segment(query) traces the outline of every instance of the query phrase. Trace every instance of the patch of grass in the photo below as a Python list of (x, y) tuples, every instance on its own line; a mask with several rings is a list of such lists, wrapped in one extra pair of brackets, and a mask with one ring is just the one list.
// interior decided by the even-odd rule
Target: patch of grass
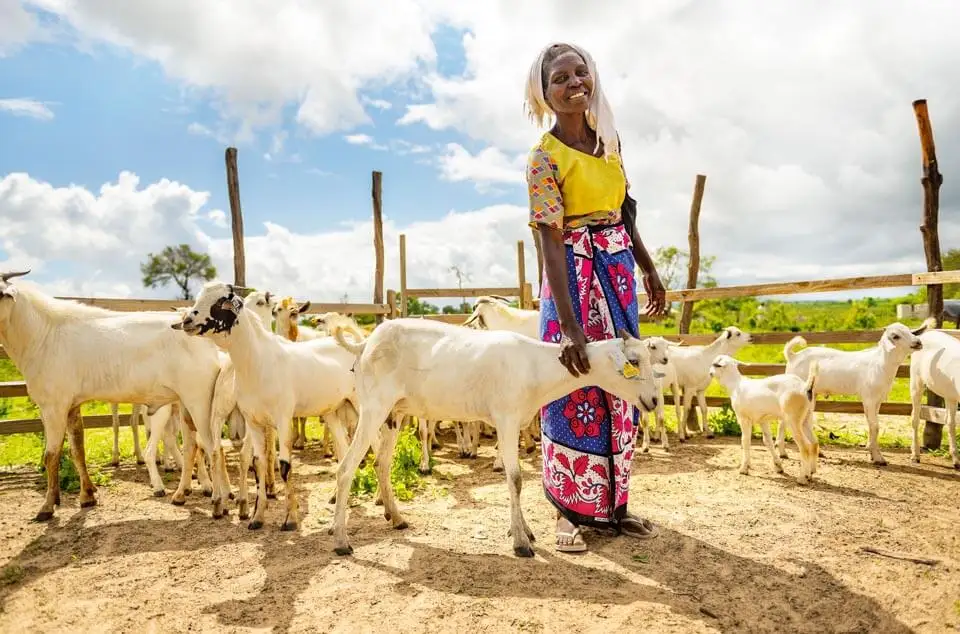
[[(74, 493), (79, 492), (81, 487), (80, 477), (68, 452), (66, 447), (62, 456), (61, 454), (59, 473), (60, 489), (65, 492)], [(88, 472), (93, 483), (98, 486), (106, 486), (110, 484), (112, 480), (110, 475), (101, 471), (96, 466), (88, 466)]]
[(26, 573), (23, 567), (16, 564), (10, 564), (0, 569), (0, 585), (5, 586), (16, 584), (25, 577)]
[(729, 404), (725, 403), (722, 407), (716, 410), (708, 416), (708, 425), (716, 434), (724, 436), (741, 435), (741, 428), (733, 409)]
[[(404, 426), (399, 435), (391, 471), (391, 482), (397, 499), (403, 501), (410, 500), (423, 486), (423, 479), (419, 471), (421, 452), (419, 440), (412, 426)], [(371, 451), (365, 466), (357, 472), (351, 485), (351, 494), (372, 495), (377, 491), (378, 486)], [(434, 462), (432, 455), (429, 463), (432, 468)]]

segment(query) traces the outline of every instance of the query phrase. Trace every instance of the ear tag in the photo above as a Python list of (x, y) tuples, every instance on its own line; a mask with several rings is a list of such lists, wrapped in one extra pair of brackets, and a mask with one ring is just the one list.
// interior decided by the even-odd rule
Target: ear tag
[(632, 379), (638, 377), (640, 373), (639, 370), (628, 361), (625, 361), (620, 374), (629, 379)]

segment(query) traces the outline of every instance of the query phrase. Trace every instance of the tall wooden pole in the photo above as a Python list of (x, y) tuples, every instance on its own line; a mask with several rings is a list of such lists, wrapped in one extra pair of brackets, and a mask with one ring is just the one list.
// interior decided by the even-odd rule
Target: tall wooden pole
[[(384, 298), (384, 252), (382, 218), (382, 173), (378, 171), (372, 171), (372, 191), (375, 267), (375, 274), (373, 300), (373, 304), (383, 304)], [(376, 324), (383, 322), (383, 315), (376, 315)]]
[[(706, 176), (698, 173), (695, 182), (695, 186), (689, 214), (688, 239), (689, 251), (688, 264), (687, 289), (693, 289), (697, 287), (700, 259), (699, 221), (702, 201), (704, 193)], [(693, 313), (693, 302), (689, 301), (682, 304), (681, 316), (679, 328), (680, 334), (689, 334)]]
[[(917, 122), (921, 145), (923, 174), (921, 181), (924, 196), (923, 211), (923, 221), (920, 227), (928, 271), (937, 272), (943, 271), (938, 228), (939, 204), (939, 190), (943, 181), (938, 166), (932, 128), (925, 99), (920, 99), (913, 102), (913, 107)], [(936, 319), (937, 328), (942, 327), (943, 300), (943, 285), (927, 285), (928, 314)], [(925, 421), (924, 436), (924, 447), (929, 450), (939, 449), (942, 441), (942, 425), (933, 421)], [(944, 407), (944, 399), (927, 390), (927, 404), (934, 407)]]
[[(694, 289), (697, 285), (700, 263), (699, 217), (704, 193), (706, 176), (698, 173), (695, 180), (695, 185), (689, 214), (688, 237), (688, 271), (686, 289)], [(694, 302), (688, 301), (682, 304), (679, 328), (679, 334), (689, 334), (693, 313)], [(688, 430), (697, 430), (697, 407), (690, 407), (685, 424)], [(708, 437), (713, 437), (707, 421), (702, 421)]]
[(237, 149), (233, 147), (227, 147), (225, 156), (228, 193), (231, 215), (234, 256), (234, 283), (238, 286), (245, 286), (245, 271), (244, 234), (240, 200), (237, 160)]

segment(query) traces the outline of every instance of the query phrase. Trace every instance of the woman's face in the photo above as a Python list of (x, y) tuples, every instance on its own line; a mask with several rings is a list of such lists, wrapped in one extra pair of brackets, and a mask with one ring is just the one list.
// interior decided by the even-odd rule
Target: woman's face
[(547, 83), (545, 96), (548, 103), (555, 113), (567, 113), (571, 114), (584, 113), (588, 108), (589, 99), (593, 91), (593, 79), (584, 60), (574, 51), (566, 51), (553, 60), (548, 67)]

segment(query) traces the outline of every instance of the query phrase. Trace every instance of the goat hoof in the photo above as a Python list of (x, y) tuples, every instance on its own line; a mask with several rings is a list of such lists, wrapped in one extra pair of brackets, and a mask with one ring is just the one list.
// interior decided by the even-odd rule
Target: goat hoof
[(333, 494), (328, 501), (328, 504), (336, 504), (336, 494)]
[(89, 508), (93, 507), (97, 505), (97, 501), (94, 499), (90, 499), (92, 500), (87, 500), (80, 503), (80, 508)]
[(518, 546), (514, 548), (514, 552), (516, 556), (521, 557), (534, 557), (534, 552), (531, 546)]
[(334, 552), (339, 556), (347, 556), (353, 554), (353, 550), (352, 546), (346, 545), (348, 546), (334, 548)]
[(640, 451), (640, 453), (646, 454), (649, 453), (649, 447), (642, 447)]
[(119, 467), (119, 460), (114, 460), (110, 462), (110, 465), (113, 467)]
[(384, 514), (384, 519), (388, 521), (390, 521), (392, 516), (391, 517), (391, 513), (389, 511), (385, 511)]
[(281, 526), (280, 530), (286, 532), (295, 531), (297, 528), (297, 523), (292, 521), (285, 521)]
[(188, 488), (186, 489), (184, 489), (183, 494), (184, 496), (188, 496), (192, 494), (192, 489)]
[(164, 472), (169, 474), (170, 473), (174, 473), (176, 470), (176, 468), (172, 467), (164, 467)]
[(184, 506), (187, 500), (183, 499), (177, 499), (175, 498), (170, 501), (174, 505), (180, 506)]
[(493, 472), (497, 472), (499, 473), (504, 471), (504, 467), (502, 466), (494, 466), (492, 469)]
[(230, 500), (234, 500), (236, 496), (235, 495), (233, 492), (229, 492), (231, 493), (228, 493), (228, 499)]
[(432, 473), (432, 469), (428, 467), (427, 469), (421, 468), (419, 469), (419, 473), (423, 475), (429, 475)]
[(248, 525), (248, 529), (251, 530), (257, 530), (262, 528), (263, 526), (263, 522), (259, 520), (253, 520), (255, 521), (251, 521)]
[(153, 496), (159, 498), (165, 497), (167, 491), (163, 490), (156, 490), (153, 492)]
[(879, 466), (887, 466), (888, 462), (884, 459), (882, 459), (878, 461), (874, 461), (874, 465)]
[(202, 495), (205, 497), (212, 497), (213, 492), (212, 489), (210, 490), (204, 490), (202, 491)]
[(960, 463), (955, 463), (953, 466), (954, 469), (959, 470), (960, 470)]
[(749, 471), (749, 469), (743, 467), (739, 469), (739, 473), (742, 475), (748, 475)]
[(54, 512), (52, 511), (41, 511), (35, 516), (34, 521), (37, 522), (43, 522), (48, 521), (53, 518)]
[(249, 512), (248, 512), (244, 510), (242, 511), (238, 511), (238, 518), (241, 520), (245, 521), (249, 519)]
[(139, 459), (137, 459), (136, 464), (139, 466), (143, 466), (145, 465), (145, 461), (141, 458)]
[(715, 436), (713, 432), (710, 432), (704, 435), (708, 439), (713, 439)]
[(406, 530), (409, 526), (407, 522), (403, 521), (393, 527), (396, 530)]

